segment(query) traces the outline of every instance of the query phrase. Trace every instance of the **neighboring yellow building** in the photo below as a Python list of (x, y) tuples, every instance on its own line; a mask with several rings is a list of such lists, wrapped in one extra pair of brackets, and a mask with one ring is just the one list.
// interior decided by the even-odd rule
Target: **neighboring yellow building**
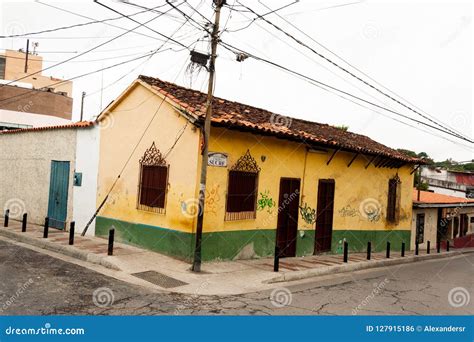
[[(404, 241), (409, 249), (412, 208), (413, 165), (422, 161), (407, 156), (363, 136), (327, 125), (287, 117), (235, 102), (215, 98), (209, 147), (210, 151), (206, 195), (202, 248), (203, 260), (251, 258), (273, 255), (276, 241), (283, 256), (297, 256), (341, 250), (345, 239), (352, 251), (364, 250), (370, 240), (374, 250), (384, 249), (388, 240), (396, 250)], [(97, 118), (102, 127), (101, 136), (97, 205), (101, 204), (115, 182), (114, 187), (96, 220), (96, 235), (106, 235), (113, 226), (119, 240), (188, 260), (192, 259), (198, 206), (201, 138), (201, 130), (205, 109), (206, 94), (149, 77), (140, 76)]]

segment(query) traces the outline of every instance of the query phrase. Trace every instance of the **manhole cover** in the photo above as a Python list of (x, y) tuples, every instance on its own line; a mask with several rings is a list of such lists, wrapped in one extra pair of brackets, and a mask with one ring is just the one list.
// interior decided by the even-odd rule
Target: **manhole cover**
[(144, 271), (146, 272), (141, 272), (132, 274), (132, 275), (147, 281), (164, 288), (170, 288), (177, 287), (189, 284), (187, 283), (182, 281), (168, 276), (155, 271)]

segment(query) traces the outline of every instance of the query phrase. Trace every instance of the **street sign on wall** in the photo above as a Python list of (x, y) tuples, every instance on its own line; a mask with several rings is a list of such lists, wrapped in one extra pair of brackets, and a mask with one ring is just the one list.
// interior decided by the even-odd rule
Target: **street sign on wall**
[(210, 166), (223, 167), (227, 167), (227, 161), (228, 157), (227, 154), (218, 152), (209, 152), (208, 157), (208, 165)]

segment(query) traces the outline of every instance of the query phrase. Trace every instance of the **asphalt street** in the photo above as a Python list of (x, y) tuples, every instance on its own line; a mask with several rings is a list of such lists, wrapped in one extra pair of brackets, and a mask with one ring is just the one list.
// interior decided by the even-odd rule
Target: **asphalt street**
[(213, 296), (187, 295), (165, 292), (159, 292), (125, 282), (84, 267), (4, 241), (0, 241), (0, 314), (5, 315), (199, 315), (408, 315), (473, 315), (474, 309), (474, 253), (451, 258), (421, 262), (313, 279), (298, 283), (282, 283), (273, 290), (235, 296)]

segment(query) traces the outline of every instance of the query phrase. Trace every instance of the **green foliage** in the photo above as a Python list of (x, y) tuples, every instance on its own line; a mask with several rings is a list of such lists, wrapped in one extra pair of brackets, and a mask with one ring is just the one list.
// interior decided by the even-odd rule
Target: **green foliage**
[(434, 163), (434, 166), (443, 168), (454, 171), (474, 171), (474, 162), (460, 164), (459, 162), (452, 160), (454, 159), (449, 158), (444, 161)]
[[(428, 164), (433, 166), (442, 168), (453, 171), (474, 171), (474, 161), (469, 163), (460, 163), (455, 161), (451, 158), (447, 159), (444, 161), (436, 162), (431, 158), (429, 156), (426, 152), (421, 152), (417, 153), (413, 151), (404, 149), (397, 149), (397, 151), (402, 153), (408, 156), (417, 158), (421, 158), (428, 162)], [(415, 178), (416, 180), (416, 175)]]
[(397, 149), (397, 151), (402, 153), (410, 157), (419, 158), (424, 159), (428, 164), (432, 164), (434, 163), (433, 159), (430, 158), (426, 152), (421, 152), (417, 153), (413, 151), (404, 149)]
[(474, 171), (474, 163), (468, 163), (466, 164), (463, 165), (465, 171)]
[(349, 127), (350, 126), (344, 125), (340, 125), (336, 126), (333, 126), (344, 131), (348, 131)]

